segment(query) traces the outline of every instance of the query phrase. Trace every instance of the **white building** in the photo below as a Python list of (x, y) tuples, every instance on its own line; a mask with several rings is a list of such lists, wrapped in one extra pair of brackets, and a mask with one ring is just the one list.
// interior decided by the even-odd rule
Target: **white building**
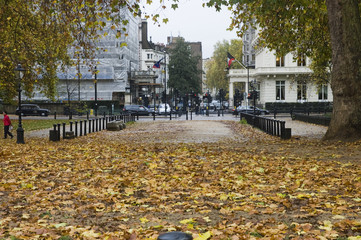
[[(142, 20), (141, 33), (141, 40), (140, 67), (140, 71), (145, 73), (146, 72), (154, 78), (148, 78), (148, 80), (145, 78), (136, 80), (138, 85), (139, 96), (142, 96), (149, 99), (149, 104), (154, 104), (155, 99), (157, 104), (160, 102), (161, 94), (167, 87), (168, 90), (167, 82), (169, 78), (168, 67), (169, 62), (170, 58), (165, 44), (154, 44), (150, 39), (148, 42), (148, 33), (147, 20)], [(159, 68), (152, 67), (159, 61)], [(166, 91), (169, 93), (169, 90)]]
[[(244, 56), (243, 63), (246, 67), (242, 69), (231, 69), (228, 76), (230, 80), (229, 90), (230, 94), (230, 105), (233, 106), (234, 101), (233, 97), (235, 90), (234, 83), (241, 83), (241, 87), (240, 92), (244, 92), (245, 97), (254, 88), (259, 91), (259, 99), (256, 104), (264, 107), (266, 103), (285, 102), (291, 103), (302, 102), (332, 102), (333, 100), (330, 84), (319, 87), (313, 83), (303, 80), (302, 77), (312, 72), (309, 67), (311, 60), (299, 55), (295, 61), (295, 53), (289, 53), (284, 56), (277, 56), (276, 52), (266, 48), (256, 49), (254, 47), (257, 42), (257, 31), (251, 28), (243, 35), (244, 47)], [(253, 104), (244, 100), (241, 105)]]

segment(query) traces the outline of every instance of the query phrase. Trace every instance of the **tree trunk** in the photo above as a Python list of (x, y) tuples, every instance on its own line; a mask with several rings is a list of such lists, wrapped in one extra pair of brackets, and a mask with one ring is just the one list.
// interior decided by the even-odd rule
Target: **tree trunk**
[(326, 0), (328, 12), (332, 51), (332, 63), (333, 65), (331, 77), (331, 85), (334, 97), (333, 102), (333, 110), (331, 123), (324, 138), (326, 140), (341, 140), (352, 141), (361, 139), (361, 21), (358, 0)]

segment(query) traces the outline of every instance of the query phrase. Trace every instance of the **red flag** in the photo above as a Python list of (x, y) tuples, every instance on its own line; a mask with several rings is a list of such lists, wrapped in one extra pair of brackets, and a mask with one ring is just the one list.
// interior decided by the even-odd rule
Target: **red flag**
[(230, 67), (232, 63), (235, 59), (228, 51), (227, 54), (227, 59), (228, 67)]
[(164, 58), (161, 59), (155, 63), (154, 62), (153, 68), (160, 68), (160, 64), (163, 59)]

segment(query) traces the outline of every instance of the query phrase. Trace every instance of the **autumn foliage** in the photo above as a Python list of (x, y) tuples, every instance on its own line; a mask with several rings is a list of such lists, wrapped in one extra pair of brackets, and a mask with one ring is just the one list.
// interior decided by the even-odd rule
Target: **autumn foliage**
[(186, 135), (181, 123), (169, 122), (153, 123), (137, 123), (120, 132), (100, 132), (77, 138), (53, 143), (45, 139), (27, 139), (26, 145), (16, 145), (8, 140), (1, 140), (0, 159), (0, 239), (156, 239), (160, 233), (177, 230), (191, 233), (196, 239), (361, 239), (361, 197), (360, 142), (351, 144), (330, 143), (300, 138), (283, 141), (275, 137), (271, 137), (248, 126), (233, 122), (219, 122), (233, 129), (234, 137), (217, 142), (177, 141), (177, 137)]

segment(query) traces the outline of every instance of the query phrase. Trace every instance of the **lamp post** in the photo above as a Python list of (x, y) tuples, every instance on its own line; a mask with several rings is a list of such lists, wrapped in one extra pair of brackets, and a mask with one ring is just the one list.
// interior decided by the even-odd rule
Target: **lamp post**
[(18, 94), (19, 92), (18, 99), (18, 108), (19, 116), (17, 132), (17, 144), (25, 144), (24, 137), (24, 130), (22, 127), (22, 119), (21, 100), (21, 91), (22, 93), (21, 86), (21, 80), (25, 71), (24, 67), (23, 69), (21, 65), (22, 64), (18, 64), (15, 70), (18, 80)]
[(167, 64), (166, 57), (166, 51), (164, 51), (164, 61), (165, 59), (164, 63), (165, 62), (164, 72), (165, 76), (164, 74), (165, 84), (165, 92), (164, 90), (165, 94), (165, 114), (167, 114), (167, 80), (166, 76), (167, 78), (166, 73)]
[[(247, 95), (250, 91), (250, 83), (249, 79), (250, 77), (249, 70), (250, 68), (253, 69), (256, 67), (253, 65), (249, 65), (248, 61), (247, 63)], [(248, 98), (247, 96), (246, 105), (248, 109)]]
[(98, 108), (97, 104), (98, 106), (97, 99), (97, 68), (95, 65), (95, 78), (94, 82), (95, 96), (95, 117), (97, 117)]

